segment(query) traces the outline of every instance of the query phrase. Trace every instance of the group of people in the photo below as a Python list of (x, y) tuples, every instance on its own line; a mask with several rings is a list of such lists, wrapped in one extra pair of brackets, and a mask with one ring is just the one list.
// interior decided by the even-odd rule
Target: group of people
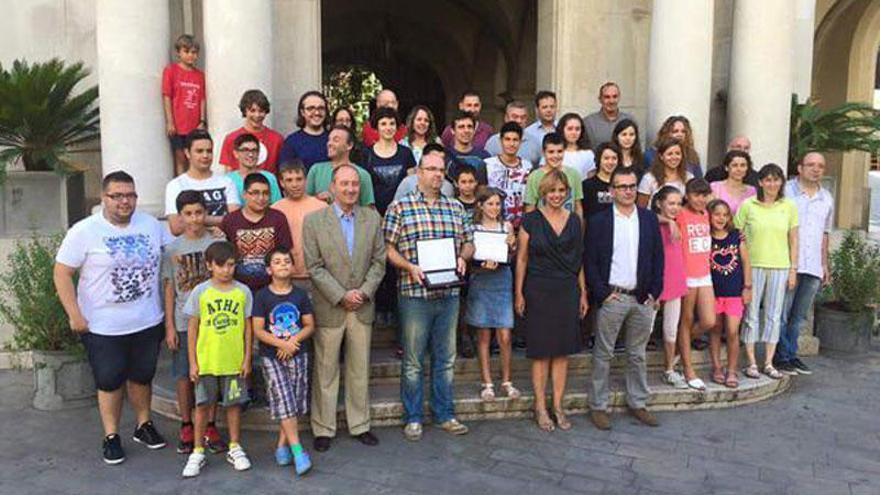
[[(182, 476), (198, 476), (211, 452), (223, 452), (237, 471), (252, 466), (241, 444), (241, 412), (250, 400), (254, 367), (262, 371), (271, 417), (280, 423), (275, 460), (305, 475), (312, 460), (300, 442), (298, 419), (308, 414), (316, 452), (327, 451), (335, 438), (340, 372), (344, 372), (345, 415), (349, 434), (367, 447), (379, 444), (370, 427), (369, 382), (371, 333), (376, 318), (398, 322), (402, 364), (400, 385), (405, 438), (416, 441), (423, 435), (425, 383), (424, 358), (430, 354), (430, 419), (450, 435), (465, 435), (469, 428), (455, 418), (454, 367), (458, 340), (470, 328), (475, 332), (481, 371), (480, 398), (496, 401), (490, 358), (493, 336), (501, 356), (500, 394), (512, 400), (523, 395), (510, 376), (514, 334), (524, 339), (531, 370), (536, 425), (544, 431), (573, 427), (564, 410), (568, 357), (584, 349), (586, 326), (593, 335), (590, 419), (597, 428), (610, 429), (608, 371), (621, 332), (627, 358), (626, 393), (628, 410), (645, 425), (659, 424), (646, 406), (650, 396), (645, 355), (660, 310), (666, 383), (676, 388), (707, 389), (691, 361), (691, 338), (709, 332), (712, 382), (734, 389), (739, 385), (739, 341), (745, 342), (747, 363), (741, 375), (753, 379), (811, 372), (797, 357), (797, 336), (820, 284), (827, 280), (828, 240), (834, 201), (821, 184), (826, 162), (819, 152), (803, 156), (791, 181), (775, 163), (754, 170), (746, 137), (734, 138), (722, 163), (704, 173), (686, 117), (669, 117), (644, 153), (634, 118), (619, 110), (620, 87), (608, 82), (599, 89), (600, 110), (585, 117), (570, 112), (557, 118), (555, 94), (540, 90), (534, 99), (536, 121), (528, 126), (528, 105), (517, 101), (508, 103), (499, 133), (479, 118), (482, 102), (477, 92), (464, 92), (449, 125), (439, 133), (430, 109), (418, 104), (401, 123), (395, 93), (386, 89), (377, 94), (375, 110), (359, 135), (350, 109), (329, 110), (324, 94), (310, 90), (299, 99), (297, 131), (285, 138), (262, 124), (271, 104), (260, 90), (248, 90), (240, 100), (244, 125), (224, 138), (219, 160), (225, 173), (214, 172), (213, 139), (205, 130), (204, 77), (195, 67), (199, 45), (188, 35), (177, 40), (178, 61), (167, 68), (163, 82), (168, 132), (179, 173), (166, 187), (166, 225), (137, 209), (135, 178), (121, 171), (103, 177), (101, 210), (70, 228), (56, 256), (55, 284), (73, 331), (80, 334), (93, 370), (104, 431), (103, 457), (111, 465), (125, 460), (118, 426), (125, 392), (138, 421), (132, 440), (156, 450), (166, 444), (150, 420), (151, 384), (162, 342), (171, 350), (180, 419), (178, 452), (188, 454)], [(228, 444), (214, 425), (219, 404), (227, 412)], [(756, 363), (755, 343), (765, 344), (764, 363)], [(551, 381), (552, 405), (546, 406), (546, 382)], [(721, 359), (722, 340), (727, 339), (726, 365)]]

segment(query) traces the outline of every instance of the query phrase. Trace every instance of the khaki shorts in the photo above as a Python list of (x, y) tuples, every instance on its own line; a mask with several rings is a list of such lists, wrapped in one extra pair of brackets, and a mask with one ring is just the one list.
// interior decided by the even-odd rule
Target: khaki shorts
[(194, 391), (196, 406), (208, 405), (218, 403), (224, 407), (242, 405), (248, 402), (248, 392), (247, 385), (244, 379), (236, 375), (226, 376), (201, 375)]

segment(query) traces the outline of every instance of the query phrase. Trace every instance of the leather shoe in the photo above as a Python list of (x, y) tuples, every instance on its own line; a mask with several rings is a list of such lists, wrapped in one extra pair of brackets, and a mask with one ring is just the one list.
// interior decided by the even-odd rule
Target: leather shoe
[(379, 439), (373, 434), (369, 431), (356, 435), (352, 437), (364, 445), (371, 446), (375, 446), (379, 444)]
[(324, 452), (330, 449), (331, 441), (331, 437), (319, 436), (314, 438), (314, 444), (313, 444), (315, 451), (320, 452)]
[(646, 409), (644, 407), (639, 409), (629, 409), (630, 414), (631, 414), (642, 423), (649, 426), (655, 427), (659, 426), (659, 423), (655, 416)]
[(609, 415), (606, 411), (600, 410), (590, 410), (590, 419), (591, 421), (597, 429), (606, 431), (611, 429), (611, 419)]

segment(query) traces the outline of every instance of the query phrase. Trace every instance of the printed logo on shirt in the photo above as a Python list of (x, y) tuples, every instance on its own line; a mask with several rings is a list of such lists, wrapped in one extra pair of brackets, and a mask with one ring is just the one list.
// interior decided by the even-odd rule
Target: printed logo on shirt
[(608, 191), (597, 191), (597, 202), (600, 204), (612, 204), (613, 200), (611, 193)]
[(208, 327), (212, 328), (219, 335), (225, 334), (228, 329), (233, 328), (237, 328), (240, 324), (240, 319), (241, 305), (237, 302), (231, 299), (223, 299), (219, 298), (212, 301), (207, 302), (208, 317), (207, 319)]
[(708, 224), (699, 223), (697, 224), (689, 224), (686, 226), (688, 235), (688, 247), (690, 253), (701, 253), (710, 252), (711, 246), (710, 228)]
[(300, 311), (295, 304), (288, 302), (284, 302), (275, 306), (272, 310), (269, 316), (270, 330), (276, 337), (283, 338), (291, 337), (297, 334), (301, 331), (300, 323)]
[(202, 250), (193, 252), (181, 254), (174, 257), (173, 261), (177, 268), (175, 282), (178, 293), (182, 294), (187, 293), (194, 289), (196, 285), (208, 279), (209, 275)]
[(110, 280), (113, 287), (111, 303), (125, 303), (135, 301), (144, 297), (151, 297), (156, 283), (157, 272), (159, 265), (159, 254), (151, 249), (150, 237), (145, 234), (129, 235), (103, 238), (103, 241), (113, 261), (114, 265), (110, 275)]
[(257, 278), (267, 276), (264, 256), (275, 247), (276, 236), (275, 227), (264, 227), (255, 229), (239, 229), (236, 233), (235, 243), (239, 253), (240, 257), (239, 261), (236, 267), (236, 275), (243, 277), (253, 277)]
[(739, 245), (735, 243), (723, 247), (715, 245), (710, 259), (712, 271), (726, 276), (735, 272), (739, 266)]
[(211, 216), (225, 216), (227, 213), (227, 200), (225, 192), (225, 188), (217, 188), (215, 189), (207, 189), (200, 191), (206, 204), (207, 214)]

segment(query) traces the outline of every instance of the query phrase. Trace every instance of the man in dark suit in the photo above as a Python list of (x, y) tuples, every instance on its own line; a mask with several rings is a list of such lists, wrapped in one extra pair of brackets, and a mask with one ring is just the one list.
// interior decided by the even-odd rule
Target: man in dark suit
[(336, 433), (339, 380), (339, 356), (344, 340), (345, 350), (345, 398), (346, 420), (350, 434), (365, 445), (374, 446), (379, 441), (370, 431), (369, 388), (369, 359), (372, 325), (375, 313), (374, 300), (375, 293), (385, 273), (386, 255), (380, 216), (371, 208), (358, 205), (361, 184), (358, 171), (351, 164), (343, 164), (333, 171), (330, 189), (335, 199), (331, 206), (312, 213), (305, 217), (303, 232), (304, 256), (314, 289), (312, 295), (317, 328), (314, 336), (315, 362), (312, 383), (312, 404), (311, 421), (315, 450), (326, 451)]
[(596, 427), (603, 430), (611, 429), (611, 422), (607, 410), (609, 399), (608, 377), (615, 342), (621, 329), (625, 330), (626, 350), (628, 365), (626, 376), (627, 404), (631, 413), (644, 424), (657, 427), (658, 421), (645, 407), (650, 393), (647, 384), (645, 355), (657, 308), (657, 299), (662, 291), (664, 255), (657, 217), (653, 212), (635, 206), (637, 178), (632, 168), (618, 167), (611, 177), (611, 192), (614, 207), (591, 216), (585, 241), (585, 268), (591, 305), (598, 308), (595, 345), (593, 351), (593, 368), (590, 418)]

